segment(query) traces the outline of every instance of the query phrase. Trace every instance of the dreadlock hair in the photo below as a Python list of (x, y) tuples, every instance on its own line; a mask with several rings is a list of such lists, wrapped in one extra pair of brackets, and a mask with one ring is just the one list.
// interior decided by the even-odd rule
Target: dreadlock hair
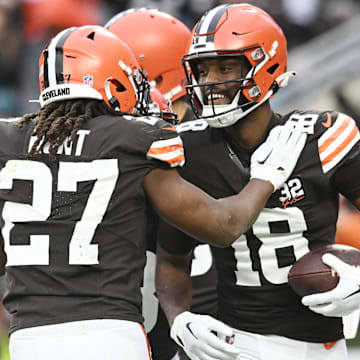
[(16, 126), (20, 128), (27, 122), (35, 119), (35, 127), (32, 136), (38, 136), (30, 151), (30, 154), (42, 154), (46, 143), (50, 143), (49, 152), (49, 157), (51, 161), (55, 160), (58, 149), (64, 142), (68, 138), (67, 147), (75, 140), (78, 130), (90, 119), (102, 115), (120, 115), (124, 113), (114, 111), (103, 101), (88, 99), (75, 99), (70, 100), (55, 102), (49, 104), (41, 108), (37, 113), (25, 114), (18, 122)]

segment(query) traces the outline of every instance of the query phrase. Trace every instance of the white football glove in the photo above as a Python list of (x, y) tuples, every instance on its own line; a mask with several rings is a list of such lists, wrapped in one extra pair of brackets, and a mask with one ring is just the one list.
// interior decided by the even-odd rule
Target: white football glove
[(327, 253), (322, 256), (322, 262), (334, 269), (339, 274), (339, 284), (332, 290), (327, 292), (309, 295), (302, 298), (303, 305), (307, 306), (313, 311), (319, 314), (330, 317), (341, 317), (349, 314), (356, 310), (360, 307), (360, 269), (344, 262), (332, 254)]
[(239, 354), (239, 349), (232, 345), (228, 344), (224, 341), (218, 338), (212, 331), (224, 334), (226, 336), (232, 336), (232, 329), (223, 323), (207, 315), (200, 315), (189, 312), (183, 312), (176, 317), (170, 330), (171, 338), (184, 349), (185, 353), (193, 360), (235, 360)]
[(254, 153), (251, 158), (251, 177), (268, 181), (273, 185), (275, 191), (286, 181), (294, 169), (296, 164), (305, 144), (307, 135), (304, 131), (303, 123), (300, 120), (295, 126), (293, 122), (288, 121), (285, 125), (277, 126), (272, 129), (266, 140)]

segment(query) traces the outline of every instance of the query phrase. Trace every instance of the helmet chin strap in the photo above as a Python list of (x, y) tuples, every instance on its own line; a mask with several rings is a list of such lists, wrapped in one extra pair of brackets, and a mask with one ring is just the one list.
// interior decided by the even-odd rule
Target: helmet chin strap
[(241, 94), (241, 90), (239, 90), (234, 97), (231, 103), (227, 104), (211, 105), (203, 105), (202, 116), (205, 117), (209, 117), (213, 115), (215, 113), (223, 114), (224, 112), (228, 113), (232, 110), (236, 110), (238, 106), (239, 99)]
[(110, 89), (110, 85), (112, 78), (113, 77), (110, 77), (105, 80), (104, 88), (106, 96), (112, 109), (113, 109), (116, 111), (120, 111), (120, 106), (119, 102), (112, 94)]
[[(284, 87), (287, 86), (289, 78), (297, 74), (295, 73), (297, 72), (292, 71), (286, 72), (277, 77), (273, 84), (267, 93), (261, 101), (255, 104), (251, 107), (245, 111), (240, 108), (235, 109), (226, 113), (227, 114), (216, 115), (210, 118), (205, 118), (205, 119), (211, 127), (219, 128), (224, 127), (228, 127), (234, 124), (239, 120), (244, 117), (257, 108), (269, 99), (273, 95), (278, 91), (280, 87)], [(212, 106), (208, 106), (206, 113), (212, 108)], [(238, 94), (237, 99), (240, 95), (240, 91)], [(235, 98), (231, 104), (233, 105)], [(204, 117), (204, 110), (202, 114)], [(227, 103), (226, 106), (230, 106)]]

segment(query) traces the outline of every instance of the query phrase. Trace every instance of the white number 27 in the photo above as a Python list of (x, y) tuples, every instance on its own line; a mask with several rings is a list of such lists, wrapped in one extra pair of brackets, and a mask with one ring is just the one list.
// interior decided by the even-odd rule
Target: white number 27
[[(33, 190), (32, 205), (8, 201), (4, 203), (2, 214), (4, 221), (2, 232), (7, 260), (7, 266), (33, 265), (49, 265), (50, 235), (30, 235), (30, 245), (10, 245), (10, 238), (11, 231), (15, 222), (46, 221), (51, 213), (52, 190), (53, 182), (52, 174), (48, 166), (41, 162), (26, 160), (10, 160), (0, 172), (0, 190), (12, 190), (14, 180), (27, 180), (33, 182)], [(58, 174), (57, 191), (77, 192), (77, 182), (95, 180), (93, 188), (88, 198), (81, 220), (76, 222), (69, 246), (69, 265), (90, 265), (99, 263), (98, 254), (98, 245), (91, 242), (98, 224), (102, 221), (115, 186), (119, 171), (116, 159), (102, 159), (89, 162), (60, 162)]]

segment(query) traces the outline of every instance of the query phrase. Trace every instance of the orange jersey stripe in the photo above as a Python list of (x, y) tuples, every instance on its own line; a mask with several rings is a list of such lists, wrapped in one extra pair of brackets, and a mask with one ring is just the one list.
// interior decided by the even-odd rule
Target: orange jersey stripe
[(180, 155), (174, 158), (168, 159), (166, 162), (170, 164), (170, 165), (179, 164), (179, 165), (184, 162), (185, 162), (185, 157), (184, 155)]
[(358, 130), (357, 127), (354, 127), (352, 131), (350, 133), (344, 140), (332, 153), (322, 160), (322, 166), (326, 165), (328, 163), (334, 159), (337, 155), (347, 147), (356, 136), (358, 134)]
[(178, 150), (182, 148), (182, 145), (178, 144), (180, 145), (174, 145), (157, 148), (150, 148), (147, 154), (147, 155), (151, 155), (162, 154), (172, 152)]
[(320, 154), (326, 150), (338, 137), (349, 125), (352, 119), (349, 117), (347, 117), (342, 123), (340, 127), (319, 147), (319, 152)]
[(146, 155), (149, 159), (150, 158), (158, 160), (168, 163), (172, 167), (178, 166), (182, 166), (185, 162), (184, 151), (183, 144), (181, 138), (178, 136), (174, 138), (159, 140), (153, 142)]

